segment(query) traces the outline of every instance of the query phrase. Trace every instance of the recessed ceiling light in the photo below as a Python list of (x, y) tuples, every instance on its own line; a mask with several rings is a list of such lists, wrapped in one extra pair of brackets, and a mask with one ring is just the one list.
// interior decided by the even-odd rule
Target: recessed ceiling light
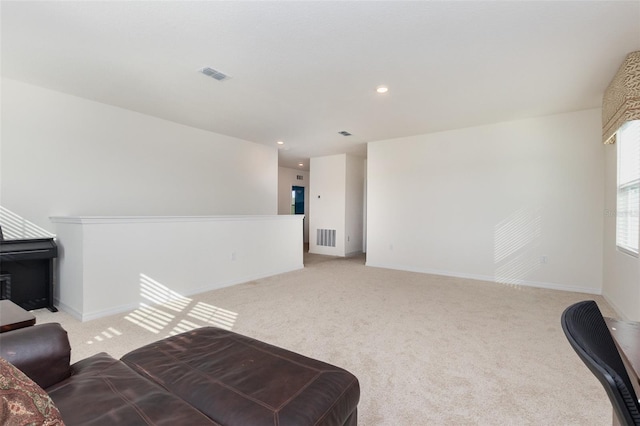
[(305, 164), (301, 162), (297, 164), (299, 165), (297, 166), (303, 167), (304, 165)]
[(376, 88), (376, 92), (381, 94), (384, 93), (388, 92), (388, 87), (384, 86), (379, 86)]
[(278, 145), (283, 145), (284, 143), (284, 142), (280, 140), (276, 142)]

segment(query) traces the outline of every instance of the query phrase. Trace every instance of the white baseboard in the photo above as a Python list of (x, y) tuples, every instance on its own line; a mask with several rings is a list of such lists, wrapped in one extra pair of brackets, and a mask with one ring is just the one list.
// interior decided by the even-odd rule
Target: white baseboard
[[(460, 278), (499, 283), (494, 276), (489, 276), (459, 272), (448, 271), (426, 268), (419, 268), (401, 265), (373, 263), (367, 261), (365, 265), (371, 267), (375, 267), (427, 274), (446, 276)], [(563, 284), (524, 280), (515, 280), (512, 282), (502, 284), (513, 286), (522, 286), (574, 292), (600, 295), (602, 291), (597, 291), (591, 288)]]
[[(248, 282), (284, 273), (290, 272), (304, 268), (304, 265), (301, 264), (296, 267), (275, 271), (271, 271), (264, 273), (252, 275), (248, 275), (243, 277), (231, 280), (213, 283), (197, 288), (190, 292), (182, 295), (186, 297), (214, 290)], [(79, 312), (59, 302), (57, 304), (61, 310), (66, 312), (83, 322), (100, 318), (132, 311), (140, 307), (140, 301), (136, 302), (117, 306), (91, 312)], [(152, 306), (161, 305), (149, 302), (146, 303)]]
[(54, 306), (58, 308), (60, 310), (64, 312), (81, 321), (82, 321), (82, 314), (69, 306), (59, 301), (58, 299), (54, 298)]

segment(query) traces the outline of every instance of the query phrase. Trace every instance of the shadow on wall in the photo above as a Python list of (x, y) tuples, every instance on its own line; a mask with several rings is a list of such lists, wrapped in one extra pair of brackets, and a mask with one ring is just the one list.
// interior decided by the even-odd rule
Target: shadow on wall
[(494, 235), (494, 262), (496, 266), (495, 273), (495, 282), (512, 285), (519, 285), (534, 271), (540, 268), (542, 260), (538, 257), (535, 249), (539, 247), (542, 230), (540, 208), (524, 208), (517, 211), (495, 226)]
[(5, 239), (17, 239), (40, 238), (53, 238), (55, 235), (44, 229), (25, 219), (21, 216), (0, 205), (0, 226), (2, 226), (2, 233)]

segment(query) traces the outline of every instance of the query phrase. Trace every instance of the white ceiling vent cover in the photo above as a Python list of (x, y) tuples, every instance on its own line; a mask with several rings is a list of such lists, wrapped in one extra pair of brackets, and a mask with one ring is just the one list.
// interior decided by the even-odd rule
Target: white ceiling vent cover
[(229, 79), (230, 77), (222, 72), (219, 71), (209, 67), (205, 67), (199, 70), (202, 73), (219, 81), (223, 81)]

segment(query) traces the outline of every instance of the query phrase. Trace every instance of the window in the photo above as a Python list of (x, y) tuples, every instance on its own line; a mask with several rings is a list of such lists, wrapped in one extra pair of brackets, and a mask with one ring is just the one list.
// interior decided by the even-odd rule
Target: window
[(640, 120), (626, 122), (617, 132), (617, 152), (618, 166), (617, 189), (616, 240), (617, 247), (621, 250), (637, 257), (639, 250), (640, 222)]

